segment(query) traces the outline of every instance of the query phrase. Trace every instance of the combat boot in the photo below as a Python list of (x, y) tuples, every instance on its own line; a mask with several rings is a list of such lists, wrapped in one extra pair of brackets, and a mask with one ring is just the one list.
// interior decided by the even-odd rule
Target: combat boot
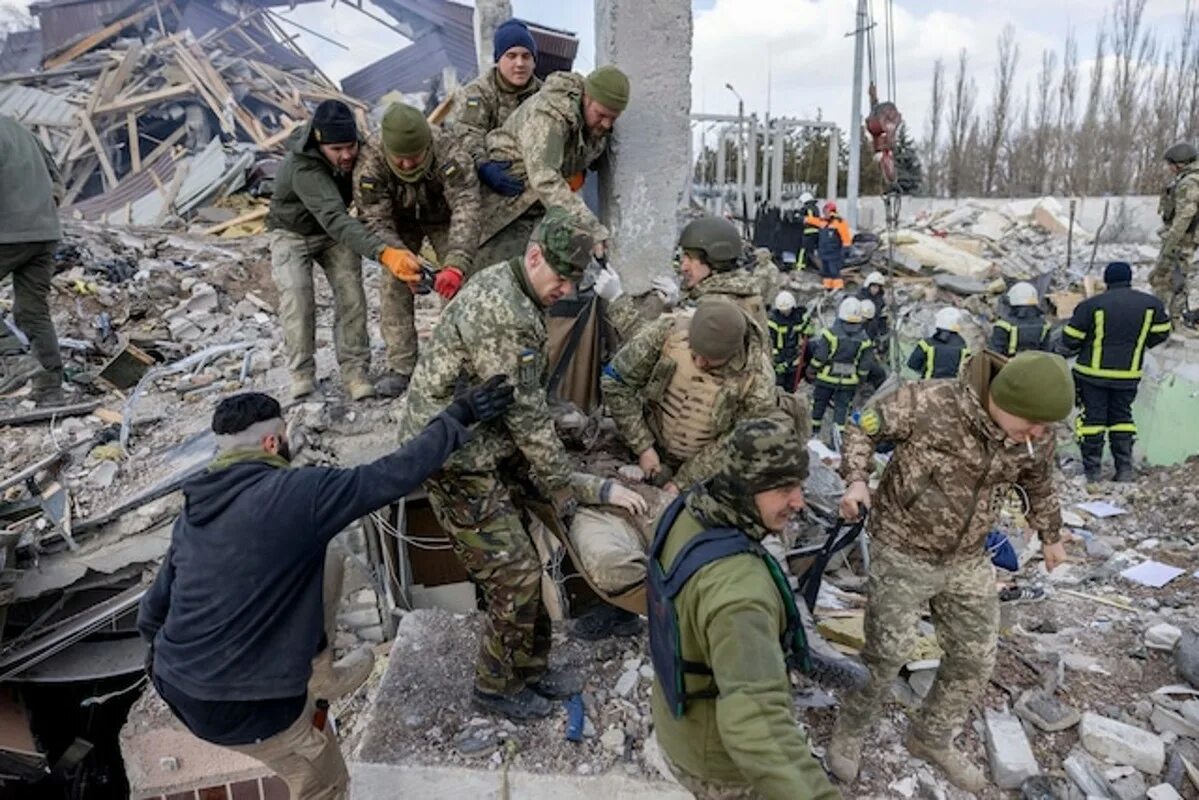
[(359, 401), (375, 397), (375, 387), (367, 377), (363, 374), (355, 373), (351, 373), (344, 378), (344, 382), (347, 393), (352, 401)]
[(510, 695), (488, 693), (475, 688), (473, 692), (472, 700), (475, 707), (483, 711), (502, 715), (515, 722), (525, 722), (548, 716), (554, 709), (552, 702), (526, 686), (518, 691)]
[(1100, 481), (1103, 450), (1104, 445), (1102, 437), (1092, 437), (1088, 436), (1080, 441), (1080, 450), (1082, 457), (1085, 478), (1088, 484)]
[(316, 391), (316, 382), (312, 375), (298, 373), (291, 376), (291, 396), (293, 400), (299, 399), (312, 394)]
[(640, 635), (642, 628), (640, 617), (634, 613), (606, 604), (602, 604), (578, 618), (572, 628), (573, 635), (577, 638), (589, 641), (596, 641), (611, 637), (623, 637)]
[(375, 389), (378, 395), (385, 397), (398, 397), (402, 395), (406, 392), (410, 382), (410, 376), (394, 371), (388, 371), (375, 382)]
[(44, 407), (62, 405), (65, 401), (62, 385), (62, 373), (60, 369), (55, 371), (42, 371), (34, 375), (31, 381), (31, 398), (37, 406)]
[(851, 783), (856, 780), (860, 769), (862, 746), (862, 737), (858, 735), (852, 735), (842, 730), (839, 720), (826, 750), (826, 760), (829, 771), (837, 778), (844, 783)]
[(1136, 478), (1133, 462), (1133, 437), (1126, 433), (1110, 435), (1109, 439), (1115, 465), (1114, 481), (1122, 483), (1135, 482)]
[(965, 754), (958, 750), (949, 742), (941, 746), (935, 746), (924, 741), (913, 731), (909, 731), (905, 739), (905, 745), (912, 755), (941, 768), (951, 783), (960, 788), (973, 794), (980, 792), (988, 783), (986, 776)]
[(805, 635), (810, 666), (809, 676), (821, 685), (833, 688), (855, 690), (863, 688), (870, 682), (870, 671), (859, 661), (843, 654), (826, 641), (819, 632), (812, 616), (806, 605), (801, 600), (797, 603)]
[(349, 694), (356, 690), (365, 682), (372, 672), (375, 658), (374, 653), (369, 645), (365, 645), (352, 651), (341, 659), (334, 663), (332, 647), (326, 647), (313, 661), (313, 669), (309, 684), (309, 692), (313, 697), (334, 700)]
[(573, 672), (565, 670), (549, 669), (536, 680), (527, 684), (527, 688), (544, 698), (551, 700), (559, 700), (566, 699), (582, 691), (583, 683), (579, 676)]

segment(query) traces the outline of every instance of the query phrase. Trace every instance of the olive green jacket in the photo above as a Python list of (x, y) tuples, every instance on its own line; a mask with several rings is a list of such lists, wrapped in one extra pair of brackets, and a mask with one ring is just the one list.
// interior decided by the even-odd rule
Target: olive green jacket
[(0, 115), (0, 234), (0, 244), (58, 241), (63, 237), (56, 207), (64, 195), (62, 182), (56, 165), (39, 139), (18, 121), (5, 115)]
[(312, 121), (294, 132), (288, 139), (286, 155), (276, 175), (274, 191), (266, 223), (268, 229), (281, 229), (305, 236), (326, 235), (351, 249), (361, 257), (377, 260), (385, 245), (384, 241), (349, 213), (353, 190), (352, 173), (339, 173), (321, 153), (316, 142), (312, 140)]

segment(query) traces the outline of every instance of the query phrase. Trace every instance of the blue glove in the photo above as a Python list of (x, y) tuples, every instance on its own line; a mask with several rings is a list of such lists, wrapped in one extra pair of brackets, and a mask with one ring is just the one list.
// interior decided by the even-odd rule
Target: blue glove
[(1004, 534), (998, 531), (991, 531), (987, 536), (985, 546), (993, 564), (999, 568), (1011, 572), (1017, 572), (1019, 568), (1018, 558), (1012, 544)]
[(524, 182), (508, 174), (507, 170), (511, 165), (511, 161), (489, 161), (478, 165), (478, 173), (481, 180), (494, 191), (506, 197), (516, 197), (524, 192)]

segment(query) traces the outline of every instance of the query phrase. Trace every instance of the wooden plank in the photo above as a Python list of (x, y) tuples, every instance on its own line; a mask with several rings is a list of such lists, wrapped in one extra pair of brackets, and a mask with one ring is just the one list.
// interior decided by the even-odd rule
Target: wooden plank
[(235, 217), (202, 230), (202, 233), (209, 235), (216, 235), (226, 230), (235, 226), (265, 218), (269, 212), (269, 205), (259, 207)]
[(142, 167), (142, 163), (140, 149), (140, 143), (138, 131), (137, 118), (133, 111), (128, 111), (126, 117), (126, 121), (129, 151), (131, 160), (132, 172), (135, 174), (141, 171)]
[(112, 101), (128, 80), (132, 73), (139, 63), (143, 48), (141, 41), (135, 41), (126, 52), (112, 77), (107, 84), (100, 98), (100, 106)]
[(148, 168), (161, 157), (170, 152), (173, 147), (186, 135), (187, 126), (181, 123), (177, 129), (165, 139), (148, 155), (143, 160), (143, 169)]
[(176, 198), (189, 170), (188, 162), (179, 162), (177, 166), (170, 185), (166, 192), (161, 192), (163, 199), (163, 205), (155, 220), (155, 226), (161, 225), (169, 217)]
[(125, 28), (139, 23), (150, 15), (157, 6), (144, 9), (129, 16), (112, 23), (97, 31), (85, 37), (74, 45), (45, 61), (43, 67), (48, 70), (55, 69), (70, 62), (117, 35)]
[(96, 115), (119, 113), (136, 109), (152, 104), (190, 94), (194, 91), (193, 83), (189, 82), (168, 87), (99, 105), (95, 109)]
[(292, 133), (296, 128), (301, 126), (303, 123), (299, 121), (292, 121), (278, 132), (262, 141), (259, 145), (264, 149), (272, 149), (283, 143)]
[(79, 111), (78, 117), (85, 133), (90, 141), (95, 152), (100, 161), (100, 166), (108, 183), (108, 188), (115, 186), (118, 182), (114, 171), (99, 137), (89, 116), (83, 111)]
[(82, 160), (73, 162), (71, 174), (83, 173), (75, 178), (62, 202), (61, 207), (65, 208), (70, 206), (86, 184), (88, 179), (96, 168), (98, 164), (98, 158), (93, 154)]
[(101, 401), (91, 401), (79, 404), (51, 407), (20, 413), (0, 419), (0, 427), (21, 425), (53, 419), (90, 414), (101, 406)]

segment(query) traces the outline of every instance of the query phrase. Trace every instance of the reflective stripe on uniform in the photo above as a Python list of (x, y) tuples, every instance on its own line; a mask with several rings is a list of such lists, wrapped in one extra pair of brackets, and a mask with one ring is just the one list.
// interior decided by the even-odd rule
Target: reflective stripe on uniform
[(1062, 330), (1064, 335), (1079, 339), (1085, 339), (1086, 333), (1067, 324)]
[(927, 379), (932, 377), (933, 372), (935, 365), (935, 357), (934, 350), (925, 340), (919, 340), (916, 345), (925, 353), (925, 364), (922, 378)]
[(838, 348), (838, 337), (827, 328), (821, 331), (821, 335), (829, 343), (829, 361), (821, 366), (814, 359), (813, 363), (817, 368), (817, 379), (829, 384), (840, 386), (856, 386), (860, 381), (858, 366), (864, 351), (872, 345), (868, 339), (861, 342), (854, 356), (853, 362), (849, 365), (853, 373), (845, 377), (832, 374), (832, 370), (838, 366), (843, 366), (834, 361)]
[(1126, 422), (1108, 426), (1107, 430), (1112, 433), (1126, 433), (1137, 434), (1137, 427), (1135, 422)]
[(1008, 344), (1004, 355), (1010, 356), (1016, 354), (1018, 332), (1016, 326), (1002, 319), (997, 319), (995, 325), (1001, 329), (1007, 331), (1008, 337)]
[(1154, 328), (1153, 321), (1155, 314), (1154, 309), (1146, 309), (1139, 334), (1133, 351), (1131, 364), (1125, 369), (1104, 368), (1102, 364), (1103, 346), (1105, 331), (1105, 313), (1103, 309), (1097, 309), (1094, 314), (1093, 323), (1094, 336), (1089, 364), (1076, 363), (1074, 370), (1080, 374), (1089, 377), (1130, 380), (1142, 378), (1143, 372), (1143, 360), (1146, 342), (1149, 334)]

